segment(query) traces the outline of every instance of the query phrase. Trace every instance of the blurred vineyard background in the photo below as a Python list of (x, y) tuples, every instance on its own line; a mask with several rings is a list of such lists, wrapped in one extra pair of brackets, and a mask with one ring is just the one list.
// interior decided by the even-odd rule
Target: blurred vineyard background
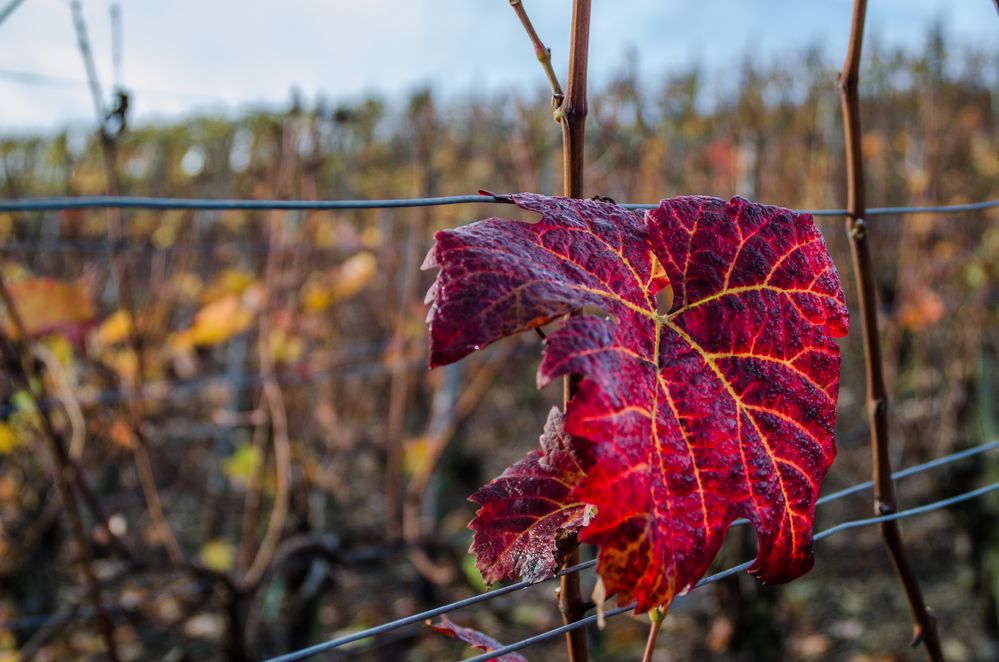
[[(511, 210), (499, 205), (354, 211), (79, 211), (0, 213), (0, 252), (4, 277), (37, 345), (55, 401), (42, 402), (82, 470), (96, 506), (83, 509), (110, 618), (125, 659), (261, 658), (484, 590), (467, 549), (473, 507), (465, 498), (536, 444), (547, 412), (562, 396), (533, 386), (540, 342), (534, 334), (498, 344), (459, 365), (427, 371), (423, 296), (434, 274), (418, 269), (436, 230)], [(387, 198), (518, 191), (560, 191), (561, 138), (540, 83), (537, 92), (440, 101), (428, 90), (396, 103), (374, 98), (343, 105), (296, 97), (285, 111), (127, 128), (112, 142), (122, 194), (167, 197), (317, 199)], [(773, 63), (737, 64), (722, 90), (707, 90), (700, 70), (682, 71), (653, 87), (638, 84), (637, 62), (625, 61), (612, 83), (591, 90), (585, 190), (623, 202), (652, 202), (675, 194), (739, 195), (792, 208), (841, 208), (845, 197), (842, 133), (834, 70), (817, 52), (805, 51)], [(956, 215), (877, 217), (869, 222), (874, 242), (898, 468), (999, 437), (999, 210)], [(674, 605), (662, 636), (670, 659), (794, 659), (913, 660), (906, 606), (874, 527), (818, 543), (816, 570), (789, 586), (763, 588), (745, 574), (692, 594)], [(869, 204), (880, 206), (960, 203), (999, 198), (999, 51), (950, 42), (934, 29), (921, 51), (890, 51), (869, 44), (861, 84)], [(37, 410), (8, 373), (0, 382), (0, 660), (100, 658), (103, 649), (66, 527)], [(999, 500), (986, 497), (902, 525), (950, 660), (995, 660), (999, 654)], [(109, 187), (100, 139), (73, 134), (0, 138), (0, 195), (6, 198), (103, 194)], [(828, 492), (869, 478), (861, 343), (853, 332), (845, 341), (838, 430), (840, 453), (827, 481)], [(509, 642), (561, 623), (550, 583), (452, 616)], [(462, 645), (414, 627), (360, 643), (327, 659), (418, 660), (455, 659)], [(901, 506), (912, 506), (997, 478), (999, 462), (987, 456), (900, 482)], [(645, 618), (622, 617), (590, 635), (598, 660), (638, 659), (646, 632)], [(818, 528), (870, 513), (870, 495), (858, 495), (818, 510)], [(854, 301), (842, 218), (818, 219)], [(751, 558), (755, 539), (741, 529), (730, 534), (720, 565)], [(525, 651), (529, 659), (563, 659), (561, 640)]]

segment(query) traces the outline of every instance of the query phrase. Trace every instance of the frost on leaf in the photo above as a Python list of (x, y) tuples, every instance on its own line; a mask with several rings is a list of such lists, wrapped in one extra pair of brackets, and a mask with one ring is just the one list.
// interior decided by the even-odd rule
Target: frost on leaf
[[(498, 641), (474, 629), (458, 626), (445, 615), (442, 615), (440, 624), (434, 624), (428, 620), (426, 625), (434, 631), (464, 642), (482, 651), (487, 653), (502, 647)], [(517, 653), (508, 653), (495, 658), (500, 662), (527, 662), (525, 658)]]
[(587, 505), (572, 496), (573, 489), (582, 478), (589, 463), (585, 455), (584, 443), (570, 438), (564, 431), (564, 416), (556, 409), (552, 409), (540, 440), (541, 450), (535, 449), (469, 498), (481, 506), (469, 526), (475, 533), (470, 551), (476, 556), (477, 566), (486, 582), (492, 583), (520, 578), (534, 582), (551, 577), (558, 568), (557, 548), (559, 540), (564, 536), (574, 534), (585, 525)]
[[(544, 324), (573, 309), (594, 306), (607, 314), (574, 316), (547, 337), (538, 377), (539, 387), (567, 373), (584, 377), (566, 412), (566, 433), (590, 441), (592, 464), (571, 491), (570, 499), (596, 506), (597, 515), (580, 533), (580, 539), (600, 546), (598, 571), (610, 592), (637, 599), (639, 612), (666, 605), (701, 578), (718, 551), (731, 520), (746, 516), (756, 528), (760, 550), (750, 572), (768, 583), (791, 580), (811, 568), (814, 506), (822, 480), (835, 455), (833, 429), (839, 372), (839, 349), (833, 339), (847, 333), (848, 319), (838, 275), (810, 216), (734, 198), (684, 197), (669, 199), (643, 217), (613, 204), (524, 194), (512, 197), (516, 204), (543, 216), (536, 225), (493, 218), (440, 234), (426, 264), (441, 267), (430, 297), (431, 365), (449, 363), (504, 336)], [(670, 285), (673, 303), (668, 311), (657, 311), (656, 293)]]

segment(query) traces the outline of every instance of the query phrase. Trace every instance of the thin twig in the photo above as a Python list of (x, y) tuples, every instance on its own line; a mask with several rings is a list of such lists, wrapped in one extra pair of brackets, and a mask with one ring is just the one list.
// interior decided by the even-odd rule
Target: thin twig
[(86, 440), (86, 425), (79, 401), (69, 386), (65, 373), (58, 359), (50, 349), (37, 344), (33, 349), (35, 356), (44, 363), (47, 371), (52, 377), (54, 383), (56, 394), (69, 421), (70, 427), (69, 456), (76, 461), (82, 456)]
[[(849, 45), (839, 83), (846, 151), (848, 212), (846, 228), (850, 241), (864, 339), (868, 414), (870, 421), (873, 464), (875, 514), (881, 515), (891, 514), (898, 511), (890, 462), (888, 427), (888, 398), (884, 380), (879, 341), (876, 295), (868, 233), (864, 220), (865, 207), (858, 83), (867, 0), (855, 0)], [(903, 543), (897, 521), (892, 520), (881, 523), (882, 536), (908, 600), (913, 620), (913, 646), (925, 643), (927, 655), (934, 662), (944, 660), (938, 637), (934, 615), (925, 605), (918, 581)]]
[(412, 543), (421, 538), (423, 534), (420, 517), (427, 488), (438, 467), (440, 460), (456, 432), (469, 417), (475, 412), (502, 369), (507, 365), (514, 352), (515, 344), (506, 342), (504, 349), (496, 359), (482, 366), (469, 381), (464, 390), (444, 417), (444, 423), (431, 419), (425, 437), (427, 441), (425, 456), (419, 468), (415, 470), (406, 487), (404, 530), (405, 541)]
[[(137, 398), (130, 396), (128, 424), (137, 442), (133, 451), (133, 457), (146, 506), (159, 542), (164, 545), (172, 562), (179, 565), (185, 563), (185, 556), (166, 516), (162, 498), (157, 487), (149, 450), (149, 440), (143, 429), (140, 404)], [(120, 209), (108, 209), (108, 237), (111, 255), (110, 266), (116, 283), (120, 307), (128, 313), (130, 320), (127, 330), (127, 344), (137, 359), (136, 376), (134, 380), (123, 379), (123, 385), (132, 396), (141, 392), (145, 370), (144, 347), (139, 327), (140, 322), (135, 301), (131, 291), (131, 271), (127, 255), (122, 251), (123, 221)], [(85, 66), (94, 105), (108, 194), (115, 197), (121, 194), (121, 184), (117, 166), (116, 135), (107, 130), (108, 115), (102, 100), (102, 93), (82, 11), (80, 0), (72, 0), (71, 7), (79, 50)]]
[(186, 558), (173, 531), (167, 519), (153, 470), (151, 460), (146, 441), (141, 435), (136, 434), (137, 442), (133, 452), (140, 484), (153, 526), (160, 543), (164, 545), (172, 562), (176, 564), (182, 564)]
[[(108, 658), (116, 662), (119, 658), (113, 626), (104, 607), (101, 585), (93, 565), (92, 553), (73, 485), (76, 468), (66, 447), (63, 437), (57, 430), (48, 411), (36, 406), (44, 437), (48, 443), (56, 466), (56, 483), (69, 520), (70, 528), (76, 543), (79, 563), (87, 585), (89, 598), (93, 605), (96, 623), (104, 641)], [(31, 340), (0, 269), (0, 297), (15, 335), (12, 339), (0, 334), (5, 362), (13, 377), (20, 382), (25, 393), (36, 403), (42, 399), (48, 399), (44, 377), (35, 369), (34, 356)]]
[(266, 456), (267, 431), (270, 425), (270, 419), (266, 411), (266, 394), (261, 394), (255, 411), (261, 412), (260, 420), (255, 423), (251, 444), (257, 460), (248, 477), (245, 490), (241, 528), (241, 535), (237, 559), (238, 572), (245, 573), (252, 564), (257, 551), (257, 532), (261, 509), (262, 487), (267, 463), (263, 461)]
[(16, 10), (18, 6), (24, 2), (24, 0), (11, 0), (7, 6), (0, 10), (0, 25)]
[(77, 43), (83, 59), (96, 115), (103, 131), (103, 119), (106, 113), (102, 99), (103, 99), (92, 51), (82, 10), (82, 6), (79, 0), (71, 0), (70, 5), (77, 38)]
[(551, 56), (551, 49), (545, 46), (541, 40), (524, 8), (522, 0), (509, 0), (511, 5), (528, 35), (534, 48), (536, 57), (541, 64), (551, 87), (552, 95), (551, 101), (555, 119), (558, 123), (561, 119), (562, 115), (560, 111), (565, 96), (552, 65)]
[[(285, 225), (278, 211), (271, 213), (268, 238), (270, 246), (264, 273), (262, 304), (258, 328), (258, 357), (263, 396), (270, 421), (271, 435), (275, 461), (276, 495), (264, 535), (253, 561), (240, 583), (243, 588), (252, 592), (263, 578), (280, 542), (290, 508), (291, 476), (291, 457), (286, 404), (276, 373), (270, 343), (270, 315), (281, 274), (281, 244)], [(290, 193), (295, 169), (294, 156), (297, 133), (291, 125), (286, 125), (283, 137), (282, 154), (276, 185), (279, 194), (286, 196)]]
[[(426, 237), (431, 215), (425, 208), (415, 213), (415, 222), (409, 226), (401, 252), (401, 264), (397, 263), (402, 279), (391, 343), (394, 355), (390, 365), (391, 381), (385, 431), (385, 457), (384, 480), (385, 485), (386, 535), (392, 541), (405, 535), (405, 480), (403, 442), (406, 435), (406, 415), (413, 392), (414, 374), (407, 360), (413, 341), (408, 331), (413, 306), (419, 306), (419, 264), (424, 251), (421, 247)], [(418, 195), (431, 196), (436, 183), (432, 157), (436, 133), (431, 96), (420, 95), (412, 102), (409, 114), (414, 133), (412, 157), (415, 175), (415, 191)]]
[[(264, 573), (273, 556), (281, 537), (290, 507), (290, 485), (291, 461), (286, 408), (282, 391), (275, 378), (273, 362), (270, 358), (266, 340), (260, 340), (265, 347), (260, 356), (267, 355), (261, 366), (261, 376), (263, 380), (263, 389), (271, 423), (272, 441), (275, 459), (276, 497), (264, 536), (253, 562), (243, 579), (243, 584), (248, 587), (257, 584)], [(267, 327), (265, 322), (260, 329)]]

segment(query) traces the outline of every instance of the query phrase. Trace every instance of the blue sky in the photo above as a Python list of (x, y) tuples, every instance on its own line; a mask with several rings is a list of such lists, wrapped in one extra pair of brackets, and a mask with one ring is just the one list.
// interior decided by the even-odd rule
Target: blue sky
[[(121, 0), (124, 29), (123, 83), (134, 90), (134, 117), (139, 123), (204, 111), (236, 112), (256, 102), (282, 107), (295, 86), (309, 99), (320, 93), (330, 99), (351, 99), (372, 91), (392, 98), (427, 83), (447, 95), (545, 84), (532, 50), (507, 0), (203, 0)], [(621, 66), (627, 51), (637, 52), (642, 73), (652, 79), (699, 62), (722, 78), (726, 65), (740, 62), (747, 53), (763, 61), (799, 53), (807, 44), (817, 44), (833, 63), (839, 61), (847, 39), (852, 1), (842, 0), (594, 0), (591, 51), (592, 80), (598, 84)], [(50, 131), (69, 123), (85, 126), (94, 116), (76, 44), (68, 0), (25, 0), (0, 27), (0, 134), (25, 131)], [(868, 38), (883, 43), (914, 46), (922, 42), (932, 21), (941, 20), (954, 44), (999, 44), (999, 18), (991, 0), (875, 0), (869, 4)], [(564, 79), (570, 0), (524, 0)], [(85, 0), (84, 9), (105, 94), (112, 79), (109, 0)]]

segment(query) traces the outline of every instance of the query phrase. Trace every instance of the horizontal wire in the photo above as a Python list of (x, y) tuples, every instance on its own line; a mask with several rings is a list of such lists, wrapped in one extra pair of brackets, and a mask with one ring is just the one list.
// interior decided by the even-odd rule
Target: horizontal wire
[[(891, 478), (895, 480), (916, 474), (963, 459), (984, 453), (999, 447), (999, 439), (966, 449), (917, 465), (893, 472)], [(875, 483), (871, 480), (866, 481), (821, 497), (815, 502), (817, 506), (872, 488)], [(749, 519), (741, 518), (732, 522), (730, 526), (735, 527), (749, 524)]]
[[(466, 204), (511, 204), (510, 196), (487, 194), (438, 197), (358, 200), (336, 200), (210, 199), (128, 196), (43, 197), (0, 200), (0, 211), (8, 212), (47, 211), (105, 208), (158, 210), (319, 210), (391, 209)], [(865, 216), (932, 213), (954, 213), (976, 211), (999, 207), (999, 199), (965, 204), (934, 206), (912, 206), (868, 208)], [(843, 216), (848, 213), (845, 209), (799, 210), (817, 216)], [(658, 208), (659, 203), (621, 203), (624, 208), (639, 210)]]
[[(924, 505), (886, 515), (844, 522), (816, 534), (813, 540), (818, 541), (845, 530), (908, 518), (948, 507), (999, 490), (999, 481), (980, 488)], [(565, 633), (597, 622), (599, 615), (591, 615), (580, 620), (496, 649), (490, 652), (461, 660), (463, 662), (485, 662), (561, 635)], [(748, 568), (753, 562), (749, 561), (700, 580), (694, 588), (715, 582)], [(635, 607), (636, 603), (606, 611), (604, 617), (608, 618), (629, 611)]]
[[(892, 478), (896, 480), (923, 472), (960, 460), (990, 451), (999, 447), (999, 439), (966, 449), (920, 464), (915, 465), (892, 473)], [(869, 480), (824, 496), (817, 499), (816, 506), (859, 492), (869, 489), (875, 485), (873, 481)]]
[[(865, 212), (864, 216), (906, 215), (919, 214), (956, 213), (979, 211), (999, 207), (999, 199), (981, 202), (951, 205), (923, 206), (880, 207), (868, 208)], [(817, 217), (831, 217), (846, 216), (849, 212), (845, 209), (818, 209), (810, 210), (795, 210), (801, 213), (807, 213)], [(655, 209), (659, 207), (659, 203), (654, 204), (623, 204), (625, 208), (638, 210)]]
[[(287, 207), (268, 207), (269, 203), (283, 204), (291, 202), (302, 203), (294, 209), (354, 209), (381, 208), (380, 203), (394, 203), (383, 207), (392, 208), (470, 203), (500, 203), (508, 201), (498, 196), (455, 196), (444, 198), (351, 201), (271, 201), (181, 200), (169, 198), (115, 198), (136, 203), (122, 206), (134, 208), (174, 209), (168, 206), (144, 207), (143, 201), (191, 203), (183, 209), (243, 209), (248, 207), (227, 207), (229, 203), (254, 204), (253, 209), (286, 209)], [(85, 239), (41, 239), (36, 242), (22, 241), (0, 243), (0, 251), (54, 251), (105, 252), (109, 247), (107, 239)], [(144, 240), (136, 241), (126, 238), (119, 241), (122, 249), (152, 251), (177, 248), (184, 249), (208, 250), (222, 246), (236, 246), (243, 250), (264, 253), (272, 249), (268, 242), (243, 243), (230, 240), (215, 240), (200, 242), (176, 243), (162, 248)], [(930, 213), (953, 213), (977, 211), (999, 207), (998, 200), (955, 205), (928, 207), (885, 207), (867, 209), (866, 216)], [(13, 205), (32, 201), (26, 200), (0, 200), (0, 211), (49, 211), (71, 207), (51, 207), (12, 209)], [(799, 210), (820, 217), (844, 216), (847, 212), (841, 209)], [(658, 204), (625, 204), (624, 207), (637, 210), (658, 208)], [(38, 202), (49, 202), (78, 200), (73, 198), (35, 199)], [(222, 206), (204, 207), (196, 206), (198, 202), (217, 203)], [(334, 252), (335, 249), (310, 248), (310, 252)], [(98, 202), (96, 198), (80, 198), (88, 202)], [(83, 207), (101, 207), (97, 204), (88, 204)]]
[[(298, 660), (324, 651), (396, 629), (436, 616), (535, 585), (528, 582), (518, 582), (507, 586), (372, 628), (315, 646), (322, 648), (313, 652), (306, 649), (267, 661), (274, 662), (281, 660)], [(999, 448), (999, 439), (989, 442), (898, 471), (892, 474), (893, 479), (904, 478)], [(51, 614), (18, 617), (0, 623), (0, 629), (18, 630), (31, 629), (39, 626), (59, 615)], [(867, 489), (874, 485), (870, 480), (822, 497), (817, 501), (818, 505), (839, 499)], [(695, 587), (733, 575), (746, 569), (753, 562), (746, 562), (701, 580)], [(559, 571), (557, 577), (591, 568), (597, 563), (594, 559)], [(842, 528), (852, 528), (849, 522), (816, 535), (816, 541)], [(76, 620), (81, 616), (77, 614), (60, 617), (65, 621)], [(619, 608), (623, 611), (630, 610), (633, 606)], [(613, 615), (614, 611), (609, 611), (604, 615)]]
[[(501, 588), (457, 601), (360, 631), (266, 660), (266, 662), (290, 662), (303, 659), (367, 638), (381, 634), (446, 613), (487, 601), (500, 596), (534, 586), (567, 574), (584, 570), (596, 566), (596, 560), (590, 560), (561, 570), (554, 576), (538, 582), (521, 581)], [(953, 454), (954, 460), (950, 455), (894, 473), (892, 478), (899, 478), (935, 468), (952, 461), (965, 458), (999, 447), (999, 439)], [(868, 481), (852, 488), (829, 495), (822, 503), (847, 496), (861, 490), (871, 487), (872, 483)], [(750, 562), (730, 569), (710, 578), (702, 579), (701, 582), (714, 581), (736, 573), (749, 566)], [(560, 634), (566, 630), (559, 630)]]
[(99, 196), (32, 198), (0, 200), (0, 211), (49, 211), (103, 208), (160, 210), (203, 210), (207, 211), (246, 210), (338, 210), (409, 208), (474, 203), (510, 203), (508, 199), (497, 196), (477, 195), (419, 198), (356, 200), (296, 200), (204, 199), (157, 197)]
[(236, 251), (240, 254), (266, 255), (270, 252), (295, 253), (303, 253), (307, 256), (336, 256), (349, 254), (353, 251), (333, 246), (328, 247), (309, 245), (286, 244), (282, 246), (264, 241), (246, 241), (238, 238), (212, 239), (200, 241), (186, 241), (160, 246), (144, 238), (122, 238), (113, 244), (104, 238), (40, 238), (36, 240), (21, 240), (0, 242), (0, 251), (11, 253), (45, 254), (56, 253), (107, 254), (110, 250), (126, 251), (134, 253), (154, 253), (172, 251), (180, 252), (185, 251), (209, 254), (222, 250)]

